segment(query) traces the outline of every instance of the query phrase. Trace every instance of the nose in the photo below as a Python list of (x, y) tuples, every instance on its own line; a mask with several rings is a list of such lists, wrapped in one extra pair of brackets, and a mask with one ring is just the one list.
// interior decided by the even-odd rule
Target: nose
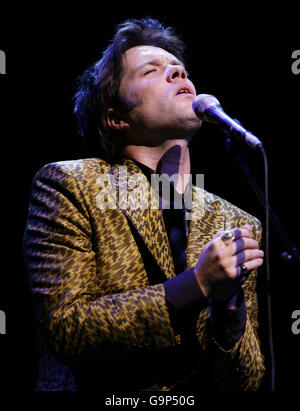
[(185, 79), (187, 78), (187, 74), (185, 69), (183, 66), (179, 65), (169, 65), (167, 68), (167, 76), (166, 78), (168, 82), (172, 82), (177, 80), (180, 79)]

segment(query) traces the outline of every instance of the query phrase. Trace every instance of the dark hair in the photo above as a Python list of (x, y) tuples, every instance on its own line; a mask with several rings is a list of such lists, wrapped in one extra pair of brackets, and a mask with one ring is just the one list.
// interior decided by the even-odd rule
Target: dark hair
[(163, 48), (184, 63), (184, 44), (170, 27), (166, 28), (157, 20), (150, 18), (145, 18), (140, 20), (130, 19), (118, 25), (115, 36), (103, 53), (101, 59), (90, 66), (78, 79), (78, 88), (74, 98), (74, 112), (77, 118), (79, 130), (88, 154), (98, 156), (112, 163), (120, 161), (124, 144), (120, 132), (112, 129), (107, 123), (106, 116), (107, 109), (111, 107), (117, 110), (130, 110), (130, 106), (126, 105), (126, 98), (122, 98), (119, 93), (121, 59), (126, 50), (139, 45), (149, 45)]

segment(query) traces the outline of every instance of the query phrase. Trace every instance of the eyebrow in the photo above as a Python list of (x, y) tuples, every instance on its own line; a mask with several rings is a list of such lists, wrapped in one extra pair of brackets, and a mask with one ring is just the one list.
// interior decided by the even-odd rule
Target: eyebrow
[[(144, 67), (144, 66), (151, 65), (155, 66), (159, 66), (163, 64), (161, 59), (152, 59), (140, 64), (136, 69), (136, 71), (137, 71)], [(183, 63), (179, 60), (175, 58), (173, 59), (168, 61), (168, 64), (175, 65), (179, 65), (184, 67)]]

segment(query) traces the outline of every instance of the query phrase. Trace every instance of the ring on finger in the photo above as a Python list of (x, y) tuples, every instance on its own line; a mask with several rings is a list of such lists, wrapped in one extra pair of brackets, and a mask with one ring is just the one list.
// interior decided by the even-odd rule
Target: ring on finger
[(240, 266), (240, 276), (245, 276), (248, 272), (248, 268), (243, 264), (241, 265)]
[(226, 242), (231, 241), (233, 240), (234, 236), (234, 235), (233, 231), (226, 231), (221, 237), (222, 241)]

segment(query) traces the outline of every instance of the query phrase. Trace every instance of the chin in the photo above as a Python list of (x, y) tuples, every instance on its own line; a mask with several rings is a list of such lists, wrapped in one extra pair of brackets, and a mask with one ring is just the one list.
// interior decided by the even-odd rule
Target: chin
[(202, 120), (199, 120), (194, 114), (193, 116), (185, 118), (186, 119), (182, 120), (179, 127), (182, 131), (181, 131), (184, 136), (194, 136), (200, 129), (202, 125)]

